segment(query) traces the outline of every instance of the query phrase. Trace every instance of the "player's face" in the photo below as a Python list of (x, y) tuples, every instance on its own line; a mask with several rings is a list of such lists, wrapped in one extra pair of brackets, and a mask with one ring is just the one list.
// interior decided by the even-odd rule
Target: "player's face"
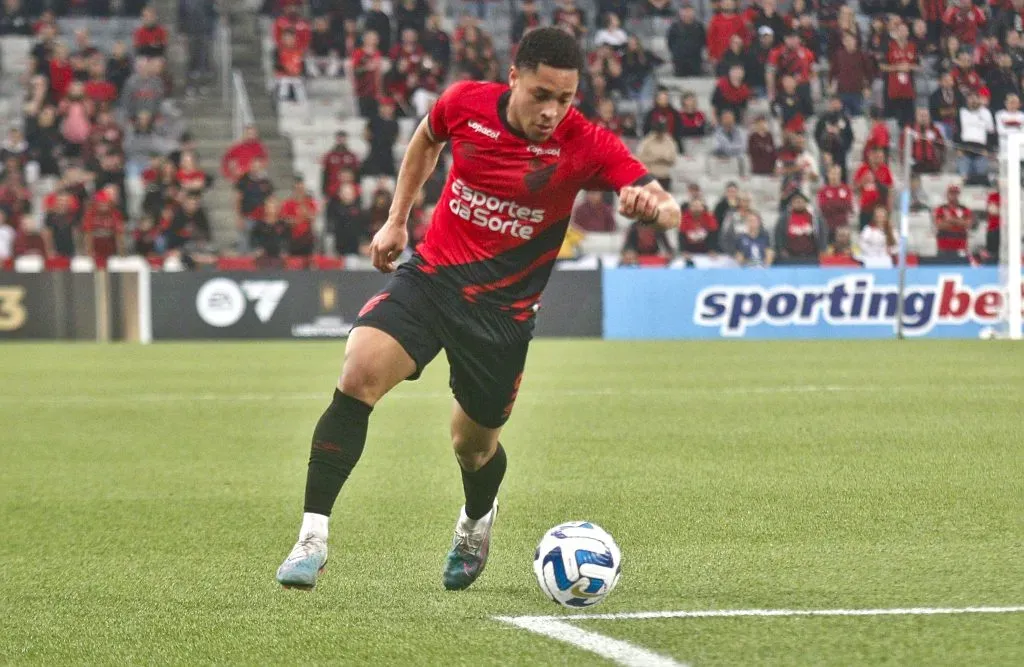
[(542, 64), (535, 70), (511, 68), (509, 80), (511, 92), (509, 103), (509, 120), (520, 129), (531, 141), (540, 142), (547, 141), (568, 112), (577, 91), (579, 76), (577, 70), (565, 69), (558, 69)]

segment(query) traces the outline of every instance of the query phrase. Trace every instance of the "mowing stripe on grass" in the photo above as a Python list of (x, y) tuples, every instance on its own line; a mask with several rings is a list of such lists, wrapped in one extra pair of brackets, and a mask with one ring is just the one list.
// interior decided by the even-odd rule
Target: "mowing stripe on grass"
[[(698, 387), (633, 389), (615, 388), (591, 388), (577, 389), (541, 388), (525, 391), (519, 400), (537, 398), (546, 401), (556, 397), (621, 396), (675, 396), (827, 393), (935, 391), (935, 385), (897, 385), (889, 386), (867, 385), (795, 385), (790, 386), (740, 387)], [(206, 401), (227, 402), (264, 402), (329, 400), (330, 391), (315, 392), (251, 393), (199, 393), (119, 394), (55, 396), (0, 396), (0, 404), (11, 403), (22, 405), (106, 405), (124, 403), (150, 403)], [(428, 400), (450, 398), (449, 392), (421, 392), (400, 390), (387, 396), (385, 400)], [(990, 389), (1005, 391), (1006, 385), (971, 385), (971, 391)]]
[(685, 667), (685, 665), (670, 658), (642, 648), (628, 642), (616, 639), (594, 632), (586, 631), (554, 617), (495, 617), (500, 621), (558, 641), (562, 641), (610, 660), (618, 664), (630, 667)]

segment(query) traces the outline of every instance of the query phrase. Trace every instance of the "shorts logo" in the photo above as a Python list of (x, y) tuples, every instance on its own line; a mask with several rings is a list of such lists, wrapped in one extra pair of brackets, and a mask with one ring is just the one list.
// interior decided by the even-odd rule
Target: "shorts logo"
[(488, 137), (494, 140), (498, 140), (500, 136), (499, 132), (483, 125), (476, 121), (469, 121), (468, 126), (476, 132)]
[(358, 313), (358, 317), (362, 317), (371, 312), (377, 305), (390, 296), (390, 292), (383, 292), (371, 298), (362, 308)]

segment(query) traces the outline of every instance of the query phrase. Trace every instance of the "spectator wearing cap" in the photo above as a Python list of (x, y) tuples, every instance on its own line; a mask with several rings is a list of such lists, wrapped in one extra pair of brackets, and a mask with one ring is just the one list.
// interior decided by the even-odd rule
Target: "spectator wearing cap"
[(772, 36), (772, 47), (777, 46), (788, 28), (785, 18), (777, 10), (777, 4), (775, 0), (762, 0), (761, 4), (753, 3), (746, 13), (747, 20), (759, 36)]
[(929, 96), (929, 109), (933, 118), (942, 129), (947, 139), (954, 135), (956, 125), (958, 121), (959, 109), (966, 105), (966, 99), (955, 85), (951, 72), (943, 72), (939, 79), (939, 87)]
[(960, 187), (956, 184), (950, 184), (947, 189), (947, 201), (935, 209), (933, 219), (937, 234), (937, 242), (938, 256), (947, 260), (961, 259), (966, 255), (968, 248), (968, 234), (973, 222), (973, 215), (967, 207), (963, 206), (959, 199)]
[(313, 20), (310, 44), (306, 57), (306, 70), (308, 75), (314, 77), (328, 76), (334, 78), (340, 73), (342, 64), (341, 48), (334, 34), (330, 29), (329, 20), (324, 16), (319, 16)]
[(358, 172), (360, 168), (360, 162), (357, 156), (349, 149), (347, 141), (348, 137), (346, 131), (338, 131), (335, 136), (335, 143), (329, 152), (325, 154), (322, 163), (321, 194), (327, 197), (337, 190), (340, 184), (340, 171), (347, 169)]
[(358, 102), (359, 114), (365, 118), (374, 118), (377, 114), (377, 100), (383, 89), (382, 75), (383, 71), (383, 57), (378, 48), (379, 38), (376, 32), (369, 31), (363, 34), (363, 45), (353, 53), (351, 66), (355, 82), (355, 91)]
[(711, 62), (716, 65), (728, 47), (732, 35), (739, 35), (743, 40), (745, 44), (750, 42), (746, 24), (741, 16), (737, 14), (734, 0), (721, 0), (719, 13), (714, 15), (708, 25), (706, 41), (708, 57)]
[(265, 162), (269, 159), (269, 155), (259, 136), (258, 129), (255, 125), (249, 125), (244, 130), (242, 138), (226, 151), (221, 162), (221, 173), (232, 182), (237, 182), (242, 176), (248, 172), (254, 159), (259, 158)]
[(808, 206), (807, 196), (801, 191), (796, 191), (791, 198), (789, 207), (778, 220), (775, 230), (775, 247), (779, 263), (794, 264), (817, 264), (819, 255), (826, 246), (826, 235), (822, 230), (820, 221)]
[(988, 151), (990, 139), (995, 131), (994, 119), (989, 109), (982, 105), (978, 92), (972, 91), (967, 94), (967, 105), (959, 109), (955, 134), (955, 140), (960, 146), (958, 153), (958, 173), (969, 184), (988, 185)]
[(824, 226), (827, 231), (829, 242), (834, 240), (838, 229), (848, 227), (854, 211), (854, 199), (852, 189), (844, 182), (839, 165), (832, 165), (827, 172), (827, 182), (818, 192), (817, 196), (818, 208), (824, 222)]
[(395, 108), (394, 101), (389, 98), (381, 98), (379, 106), (379, 115), (370, 118), (365, 130), (365, 137), (369, 145), (369, 150), (361, 168), (361, 176), (380, 176), (384, 175), (394, 177), (396, 173), (393, 151), (399, 132), (399, 126), (395, 116)]
[(747, 137), (743, 129), (737, 125), (734, 113), (730, 110), (724, 110), (721, 116), (720, 121), (712, 137), (711, 154), (718, 158), (731, 159), (742, 157), (746, 153)]
[(748, 64), (745, 69), (745, 80), (751, 88), (755, 96), (759, 98), (766, 98), (767, 88), (766, 70), (769, 57), (774, 44), (774, 34), (768, 26), (762, 26), (758, 31), (756, 40), (750, 45), (749, 52), (750, 56)]
[(136, 56), (151, 57), (161, 57), (165, 56), (168, 43), (168, 35), (166, 30), (158, 21), (156, 10), (151, 5), (143, 8), (141, 25), (135, 31), (133, 35), (133, 44)]
[(727, 75), (720, 77), (712, 94), (711, 101), (713, 112), (713, 123), (718, 124), (722, 113), (726, 111), (731, 111), (738, 122), (742, 124), (745, 113), (751, 97), (751, 90), (744, 81), (744, 66), (736, 64), (732, 66), (728, 71)]
[(703, 50), (707, 40), (706, 30), (701, 22), (697, 20), (693, 6), (688, 2), (684, 2), (679, 12), (679, 18), (670, 28), (667, 37), (668, 45), (672, 58), (675, 77), (689, 77), (700, 76), (702, 72)]
[(573, 210), (571, 217), (571, 224), (583, 231), (604, 233), (616, 231), (617, 227), (612, 206), (607, 202), (603, 193), (596, 190), (585, 191), (583, 199)]
[(830, 90), (842, 100), (844, 110), (851, 116), (862, 116), (864, 101), (871, 95), (871, 83), (874, 77), (875, 63), (868, 54), (861, 50), (856, 37), (849, 33), (843, 33), (841, 47), (834, 52), (831, 60), (828, 77)]
[(667, 125), (664, 120), (659, 119), (654, 124), (651, 131), (641, 142), (637, 151), (637, 157), (647, 168), (649, 173), (654, 176), (666, 191), (671, 191), (672, 181), (671, 174), (679, 156), (677, 143), (667, 130)]
[(118, 208), (113, 188), (105, 188), (97, 191), (91, 203), (87, 206), (83, 220), (82, 227), (84, 235), (84, 244), (86, 253), (94, 258), (100, 263), (104, 263), (108, 257), (122, 254), (123, 247), (122, 238), (124, 227), (124, 219), (121, 212)]

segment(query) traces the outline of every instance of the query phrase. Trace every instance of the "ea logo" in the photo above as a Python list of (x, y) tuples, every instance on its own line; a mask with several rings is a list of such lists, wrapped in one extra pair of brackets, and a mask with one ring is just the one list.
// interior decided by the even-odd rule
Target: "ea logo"
[(244, 316), (248, 301), (255, 301), (254, 312), (261, 322), (269, 322), (288, 287), (288, 282), (281, 280), (259, 281), (242, 281), (240, 285), (231, 279), (223, 278), (215, 278), (205, 283), (199, 290), (196, 297), (196, 309), (202, 320), (211, 326), (221, 328), (232, 326)]

